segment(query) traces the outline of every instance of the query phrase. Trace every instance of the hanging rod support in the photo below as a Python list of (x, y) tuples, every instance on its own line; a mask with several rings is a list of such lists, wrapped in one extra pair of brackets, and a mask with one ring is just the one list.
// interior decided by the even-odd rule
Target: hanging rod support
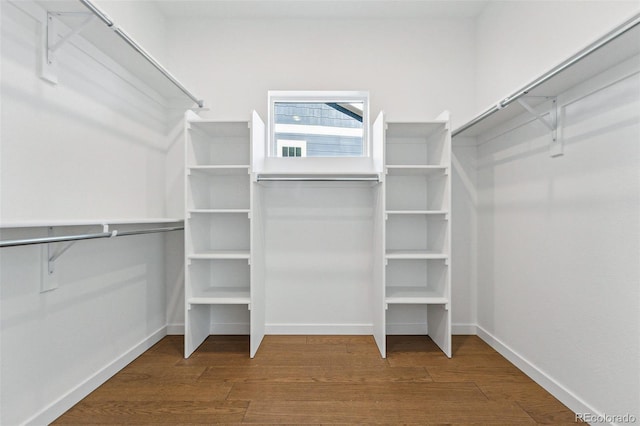
[[(522, 97), (516, 100), (524, 109), (532, 115), (539, 121), (545, 125), (548, 129), (552, 131), (552, 132), (556, 130), (557, 122), (556, 124), (552, 116), (550, 120), (546, 119), (543, 114), (538, 113), (535, 109), (528, 104)], [(553, 105), (552, 109), (555, 108), (556, 101), (553, 97)], [(550, 114), (551, 116), (555, 114)]]
[[(43, 35), (43, 54), (41, 66), (41, 77), (46, 80), (57, 85), (58, 80), (57, 76), (56, 51), (74, 37), (79, 34), (89, 25), (94, 21), (96, 16), (90, 12), (48, 12), (46, 22), (42, 25), (47, 27), (42, 29)], [(61, 16), (80, 17), (86, 17), (78, 26), (70, 31), (58, 40), (59, 30), (58, 26), (59, 22), (56, 18)]]
[[(73, 15), (80, 16), (85, 16), (86, 18), (82, 23), (65, 35), (59, 40), (53, 43), (53, 39), (55, 39), (55, 34), (53, 38), (48, 38), (48, 45), (49, 55), (51, 55), (69, 40), (73, 37), (77, 35), (91, 23), (96, 17), (90, 12), (78, 14), (74, 13)], [(48, 25), (53, 25), (54, 20), (53, 19), (54, 16), (63, 16), (70, 15), (69, 13), (53, 12), (49, 12), (48, 15)]]
[[(547, 100), (551, 100), (551, 105), (547, 114), (541, 114), (526, 101), (525, 98), (535, 98), (533, 97), (522, 97), (517, 99), (517, 102), (530, 114), (549, 129), (551, 133), (550, 150), (550, 156), (555, 157), (563, 155), (563, 146), (562, 142), (558, 137), (558, 114), (557, 97), (534, 97), (537, 98), (542, 98)], [(549, 116), (548, 118), (544, 117), (547, 115)]]

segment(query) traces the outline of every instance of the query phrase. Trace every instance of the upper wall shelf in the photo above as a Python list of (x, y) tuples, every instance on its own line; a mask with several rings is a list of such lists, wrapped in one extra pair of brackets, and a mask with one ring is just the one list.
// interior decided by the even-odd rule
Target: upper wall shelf
[[(45, 79), (55, 82), (55, 74), (51, 76), (52, 70), (45, 64), (55, 62), (55, 52), (67, 42), (67, 34), (69, 42), (78, 35), (99, 49), (125, 69), (158, 93), (172, 105), (179, 101), (181, 106), (185, 100), (188, 108), (194, 103), (201, 109), (204, 105), (204, 101), (198, 98), (190, 91), (138, 43), (134, 40), (105, 13), (89, 0), (38, 0), (38, 2), (49, 14), (46, 30), (49, 36), (46, 52), (50, 57), (46, 58), (42, 73)], [(52, 21), (58, 21), (69, 29), (56, 28), (56, 22), (52, 25)]]
[(588, 79), (640, 53), (640, 12), (605, 35), (520, 89), (468, 122), (453, 131), (452, 136), (476, 137), (483, 134), (497, 125), (504, 123), (526, 111), (525, 107), (512, 103), (524, 97), (552, 97), (562, 93), (579, 83)]

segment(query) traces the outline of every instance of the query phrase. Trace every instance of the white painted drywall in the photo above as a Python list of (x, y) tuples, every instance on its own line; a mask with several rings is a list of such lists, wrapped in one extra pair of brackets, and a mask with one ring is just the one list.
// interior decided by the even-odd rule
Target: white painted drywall
[(506, 132), (510, 126), (495, 131), (497, 135), (478, 147), (478, 325), (486, 332), (545, 376), (545, 383), (558, 390), (557, 395), (574, 411), (611, 415), (629, 414), (640, 418), (640, 221), (640, 57), (635, 59), (559, 96), (558, 100), (563, 118), (564, 157), (552, 158), (548, 155), (549, 133), (541, 123), (534, 121)]
[(447, 20), (395, 19), (305, 19), (291, 20), (274, 18), (266, 20), (236, 19), (183, 19), (167, 20), (168, 60), (172, 70), (183, 77), (185, 83), (207, 100), (211, 110), (203, 114), (220, 119), (248, 119), (254, 108), (266, 120), (267, 90), (369, 90), (371, 97), (371, 116), (375, 117), (384, 108), (389, 121), (432, 120), (445, 109), (453, 111), (453, 121), (472, 110), (469, 100), (474, 88), (473, 67), (474, 28), (472, 19)]
[[(59, 85), (51, 85), (37, 76), (37, 62), (40, 46), (36, 21), (12, 3), (3, 1), (1, 5), (2, 24), (0, 186), (0, 219), (3, 223), (32, 220), (165, 217), (166, 112), (158, 104), (89, 56), (69, 44), (59, 50)], [(10, 425), (31, 421), (35, 424), (47, 424), (164, 333), (166, 324), (165, 263), (164, 234), (78, 242), (56, 261), (55, 270), (59, 289), (40, 294), (41, 246), (0, 249), (0, 375), (0, 423)], [(0, 239), (10, 239), (47, 235), (45, 227), (19, 230), (1, 230)], [(56, 228), (58, 235), (101, 231), (98, 227)]]
[(112, 0), (95, 0), (94, 4), (109, 16), (114, 21), (117, 26), (125, 31), (129, 35), (160, 63), (165, 65), (167, 40), (165, 30), (164, 32), (166, 18), (159, 8), (157, 2), (151, 1), (142, 1), (136, 0), (132, 1)]
[[(640, 6), (637, 1), (584, 1), (490, 1), (477, 18), (476, 23), (476, 91), (476, 114), (487, 109), (563, 61), (636, 13), (640, 12)], [(467, 121), (473, 117), (459, 117)]]

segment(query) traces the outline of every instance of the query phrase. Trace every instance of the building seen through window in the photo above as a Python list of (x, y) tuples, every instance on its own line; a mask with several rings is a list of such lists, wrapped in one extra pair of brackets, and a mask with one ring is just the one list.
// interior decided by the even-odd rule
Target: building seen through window
[(274, 112), (274, 126), (275, 156), (282, 157), (357, 157), (365, 156), (363, 139), (364, 135), (363, 116), (363, 102), (282, 102), (278, 101), (273, 104)]

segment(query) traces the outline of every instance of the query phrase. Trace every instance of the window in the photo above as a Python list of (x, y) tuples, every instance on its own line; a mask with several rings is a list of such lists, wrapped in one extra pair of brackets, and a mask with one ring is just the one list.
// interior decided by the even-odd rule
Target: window
[(269, 92), (269, 155), (275, 157), (365, 157), (369, 155), (368, 140), (368, 94), (364, 92)]
[(276, 152), (278, 157), (306, 157), (306, 141), (296, 140), (290, 140), (278, 139), (277, 142)]

